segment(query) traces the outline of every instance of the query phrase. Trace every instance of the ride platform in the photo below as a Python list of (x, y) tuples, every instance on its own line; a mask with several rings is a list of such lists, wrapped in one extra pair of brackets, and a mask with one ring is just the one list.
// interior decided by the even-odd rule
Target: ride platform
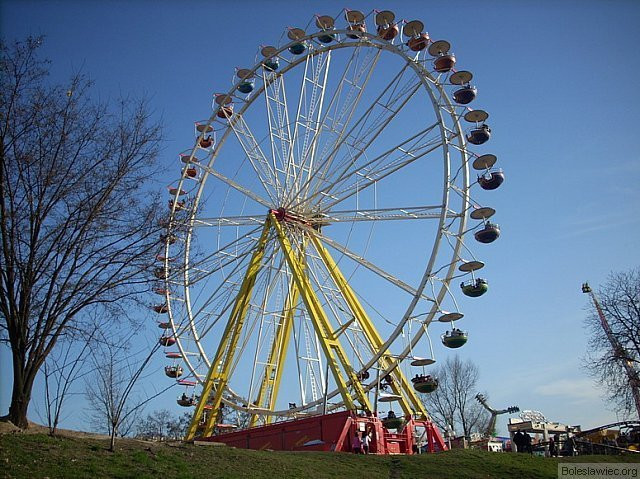
[(311, 451), (352, 452), (352, 440), (356, 433), (360, 435), (365, 432), (371, 435), (370, 454), (411, 454), (442, 451), (448, 449), (436, 425), (430, 421), (413, 419), (410, 415), (404, 419), (404, 427), (395, 430), (384, 427), (382, 419), (373, 415), (363, 416), (350, 411), (342, 411), (334, 413), (303, 418), (235, 431), (223, 432), (207, 437), (195, 437), (197, 441), (221, 442), (234, 447), (259, 450)]

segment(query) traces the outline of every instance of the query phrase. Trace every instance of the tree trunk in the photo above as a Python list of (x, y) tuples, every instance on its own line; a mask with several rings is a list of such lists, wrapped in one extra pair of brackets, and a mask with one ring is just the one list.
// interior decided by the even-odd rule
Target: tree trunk
[(24, 362), (23, 358), (16, 354), (14, 349), (13, 360), (13, 383), (11, 404), (9, 410), (8, 419), (16, 426), (23, 429), (27, 428), (29, 424), (27, 417), (28, 406), (30, 401), (35, 375), (25, 371)]
[(115, 452), (115, 442), (117, 431), (117, 427), (114, 426), (111, 431), (110, 444), (109, 451), (111, 452)]

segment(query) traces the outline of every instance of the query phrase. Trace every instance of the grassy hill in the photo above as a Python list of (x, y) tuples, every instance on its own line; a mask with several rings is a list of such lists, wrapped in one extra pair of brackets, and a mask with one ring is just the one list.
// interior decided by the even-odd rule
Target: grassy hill
[[(205, 446), (177, 443), (156, 443), (125, 439), (117, 441), (115, 454), (108, 451), (108, 441), (90, 438), (52, 437), (42, 434), (2, 434), (0, 438), (0, 476), (7, 478), (146, 478), (280, 478), (364, 478), (368, 479), (407, 478), (556, 478), (558, 459), (534, 457), (522, 454), (502, 454), (471, 450), (456, 450), (433, 455), (407, 456), (364, 456), (342, 453), (252, 451), (225, 447)], [(618, 461), (633, 462), (636, 457), (582, 456), (573, 458), (561, 458), (562, 462), (611, 462)]]

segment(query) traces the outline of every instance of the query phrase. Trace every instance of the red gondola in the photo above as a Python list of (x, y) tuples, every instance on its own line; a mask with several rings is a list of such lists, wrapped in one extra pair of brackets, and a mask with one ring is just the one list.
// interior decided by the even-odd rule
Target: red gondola
[(157, 313), (160, 314), (164, 314), (168, 312), (168, 306), (165, 302), (165, 304), (162, 304), (153, 306), (153, 310)]
[(201, 148), (206, 149), (210, 148), (213, 144), (213, 140), (212, 137), (208, 136), (200, 139), (199, 143), (198, 143)]
[(159, 343), (163, 346), (168, 347), (173, 345), (176, 343), (176, 339), (172, 336), (163, 336), (159, 339)]
[(377, 31), (378, 35), (385, 40), (390, 41), (394, 39), (398, 35), (399, 31), (397, 24), (387, 25), (386, 26), (382, 25), (378, 26)]
[(425, 49), (428, 45), (429, 41), (429, 35), (424, 32), (419, 35), (410, 39), (407, 43), (408, 47), (413, 51), (421, 51)]
[(455, 91), (453, 95), (454, 101), (459, 104), (464, 105), (471, 103), (475, 99), (477, 95), (477, 88), (472, 86), (468, 85)]

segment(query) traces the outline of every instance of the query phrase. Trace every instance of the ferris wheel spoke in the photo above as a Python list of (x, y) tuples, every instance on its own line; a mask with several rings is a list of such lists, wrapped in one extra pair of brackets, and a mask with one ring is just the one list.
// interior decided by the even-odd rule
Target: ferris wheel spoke
[(299, 91), (297, 110), (295, 118), (292, 146), (286, 161), (285, 174), (286, 180), (289, 187), (287, 191), (288, 195), (282, 198), (283, 202), (298, 194), (302, 182), (312, 174), (314, 152), (317, 145), (318, 134), (322, 127), (321, 117), (323, 110), (323, 104), (325, 96), (331, 56), (331, 52), (323, 52), (319, 54), (307, 57)]
[[(252, 238), (251, 242), (246, 245), (245, 249), (237, 253), (231, 253), (227, 255), (229, 257), (223, 262), (217, 262), (215, 267), (206, 272), (209, 276), (215, 273), (220, 273), (224, 275), (225, 280), (220, 282), (207, 298), (202, 302), (202, 306), (197, 314), (204, 312), (204, 308), (208, 307), (222, 296), (233, 296), (240, 284), (240, 280), (238, 278), (243, 276), (246, 272), (251, 255), (255, 252), (255, 245), (259, 238)], [(270, 260), (272, 256), (276, 254), (272, 247), (264, 253), (265, 261)], [(226, 271), (222, 270), (228, 266), (232, 266)], [(220, 306), (223, 308), (227, 306)]]
[[(193, 285), (213, 274), (230, 264), (235, 263), (239, 263), (250, 254), (255, 243), (255, 238), (254, 236), (258, 229), (253, 229), (234, 240), (224, 245), (205, 257), (197, 260), (190, 263), (188, 268), (189, 278), (189, 286)], [(191, 273), (196, 273), (201, 275), (196, 279), (191, 278)]]
[[(349, 409), (355, 409), (356, 400), (366, 409), (370, 409), (369, 399), (357, 379), (353, 370), (350, 366), (348, 356), (338, 340), (334, 338), (330, 320), (310, 282), (304, 261), (300, 261), (294, 250), (282, 224), (278, 221), (272, 221), (274, 228), (277, 232), (278, 242), (287, 261), (288, 266), (293, 272), (293, 276), (300, 290), (305, 304), (309, 311), (309, 315), (313, 322), (316, 333), (321, 339), (322, 346), (335, 380), (344, 402)], [(354, 395), (349, 390), (348, 381), (353, 389)]]
[[(325, 283), (331, 281), (337, 288), (337, 293), (351, 315), (352, 319), (341, 326), (359, 364), (358, 369), (362, 368), (376, 353), (386, 353), (379, 360), (379, 366), (386, 369), (393, 367), (393, 359), (387, 358), (388, 350), (382, 347), (384, 342), (377, 329), (361, 303), (357, 293), (353, 290), (329, 253), (315, 235), (311, 241), (330, 277)], [(415, 410), (424, 412), (421, 402), (400, 370), (395, 369), (393, 375), (397, 381), (391, 385), (393, 392), (402, 396), (399, 401), (404, 412), (408, 414)], [(353, 323), (352, 327), (348, 323)]]
[(279, 182), (276, 172), (262, 150), (261, 146), (255, 137), (245, 118), (245, 115), (237, 114), (230, 119), (229, 123), (244, 153), (246, 158), (250, 163), (259, 181), (272, 202), (272, 204), (276, 204), (278, 196), (282, 193), (283, 187)]
[[(346, 247), (324, 235), (316, 234), (315, 235), (318, 239), (362, 266), (406, 292), (414, 296), (418, 296), (418, 291), (403, 281), (377, 266), (363, 257), (351, 251)], [(425, 300), (430, 302), (434, 302), (434, 299), (420, 292), (420, 297)]]
[[(316, 224), (321, 227), (335, 223), (342, 223), (376, 221), (431, 219), (437, 219), (441, 217), (442, 205), (434, 205), (430, 206), (420, 206), (359, 209), (332, 211), (324, 213), (319, 216), (301, 217), (296, 219), (302, 223)], [(264, 225), (265, 216), (246, 215), (248, 216), (227, 216), (206, 218), (206, 217), (194, 219), (194, 226), (205, 228), (209, 227), (214, 228), (256, 226)], [(445, 215), (450, 218), (460, 217), (458, 213), (450, 212)], [(234, 242), (227, 247), (233, 246)]]
[[(205, 337), (227, 313), (234, 303), (242, 278), (246, 271), (246, 261), (254, 252), (254, 248), (247, 248), (242, 255), (237, 255), (233, 258), (228, 259), (224, 265), (217, 265), (219, 270), (230, 264), (234, 265), (232, 269), (226, 273), (226, 280), (220, 282), (202, 303), (196, 311), (189, 314), (189, 321), (192, 328), (200, 327), (201, 331), (198, 336), (194, 330), (194, 337), (199, 336), (200, 339)], [(215, 312), (210, 311), (213, 306)]]
[(274, 73), (265, 79), (265, 86), (264, 95), (272, 163), (273, 169), (277, 174), (284, 175), (284, 187), (287, 192), (290, 186), (286, 172), (286, 160), (293, 149), (292, 140), (291, 124), (289, 118), (289, 109), (288, 107), (284, 75)]
[(339, 338), (345, 338), (352, 352), (359, 357), (359, 348), (356, 346), (358, 329), (347, 303), (340, 291), (332, 281), (331, 276), (322, 260), (317, 254), (313, 253), (308, 256), (312, 261), (313, 266), (310, 270), (310, 278), (315, 287), (322, 297), (324, 304), (331, 314), (334, 320), (335, 326), (333, 333), (334, 337)]
[[(313, 193), (301, 200), (308, 204), (310, 199), (319, 195), (319, 191), (324, 185), (334, 183), (357, 166), (358, 161), (386, 128), (397, 114), (413, 96), (418, 90), (422, 83), (414, 79), (407, 81), (399, 88), (396, 84), (408, 70), (406, 65), (386, 86), (361, 116), (355, 122), (348, 133), (343, 136), (334, 149), (330, 152), (323, 165), (319, 166), (312, 178), (315, 185), (312, 189)], [(300, 202), (292, 205), (294, 208), (299, 206)], [(433, 129), (437, 125), (432, 125), (429, 129)]]
[[(397, 87), (408, 68), (408, 63), (388, 82), (378, 95), (358, 118), (352, 124), (348, 132), (344, 131), (332, 151), (328, 154), (323, 177), (330, 177), (329, 171), (340, 171), (344, 163), (349, 164), (353, 159), (348, 152), (340, 157), (340, 152), (344, 152), (345, 148), (350, 151), (364, 151), (381, 132), (388, 123), (405, 104), (420, 86), (420, 82), (414, 78), (400, 88)], [(403, 96), (407, 98), (402, 101)]]
[(211, 167), (204, 165), (199, 166), (208, 174), (214, 177), (223, 182), (232, 188), (238, 191), (247, 197), (264, 206), (268, 208), (272, 207), (273, 203), (258, 195), (251, 190), (241, 185), (232, 179), (226, 176), (220, 172), (216, 170)]
[[(255, 303), (252, 299), (258, 297), (259, 291), (264, 283), (265, 271), (260, 271), (256, 277), (255, 283), (249, 295), (244, 295), (243, 288), (232, 288), (225, 294), (224, 301), (216, 307), (217, 313), (213, 322), (200, 326), (203, 328), (199, 339), (205, 339), (209, 334), (213, 334), (214, 326), (220, 321), (226, 319), (226, 324), (229, 325), (237, 311), (238, 300), (244, 304), (243, 308), (245, 312), (241, 334), (232, 350), (225, 351), (224, 356), (230, 358), (229, 369), (228, 375), (232, 375), (243, 356), (248, 349), (248, 345), (255, 330), (256, 326), (260, 321), (260, 315), (255, 312), (260, 311), (260, 305)], [(243, 268), (241, 275), (244, 279), (251, 266), (247, 268)], [(220, 331), (218, 327), (215, 334), (216, 340)]]
[[(392, 174), (440, 149), (444, 143), (441, 138), (427, 138), (409, 145), (408, 140), (370, 161), (362, 165), (355, 166), (340, 177), (333, 183), (320, 192), (323, 198), (322, 209), (328, 210), (348, 198), (368, 188)], [(415, 139), (414, 135), (411, 140)]]
[[(342, 278), (340, 287), (335, 279), (342, 274), (336, 275), (337, 264), (330, 264), (318, 254), (317, 246), (314, 251), (308, 253), (308, 258), (313, 266), (310, 270), (310, 278), (318, 292), (324, 299), (323, 303), (333, 316), (336, 328), (333, 332), (334, 337), (342, 342), (347, 347), (352, 359), (350, 367), (357, 371), (363, 368), (366, 363), (370, 362), (374, 355), (380, 352), (380, 339), (371, 321), (367, 316), (353, 290), (347, 286), (345, 291), (344, 278)], [(408, 412), (410, 410), (405, 402), (402, 409)], [(363, 384), (363, 388), (367, 390), (374, 386), (367, 387)], [(393, 324), (388, 319), (384, 318), (386, 322)], [(327, 393), (328, 397), (335, 395)], [(350, 381), (349, 386), (355, 384)], [(359, 299), (364, 302), (364, 297)], [(367, 302), (368, 307), (372, 305)]]
[[(308, 250), (307, 254), (309, 279), (315, 291), (317, 292), (333, 328), (330, 332), (335, 341), (339, 342), (363, 365), (361, 353), (363, 352), (360, 346), (370, 347), (358, 340), (359, 328), (346, 300), (340, 290), (334, 283), (325, 263), (315, 251)], [(353, 363), (348, 366), (353, 367)]]
[[(338, 211), (333, 211), (322, 215), (319, 222), (322, 226), (335, 223), (348, 222), (388, 221), (399, 220), (438, 219), (442, 216), (442, 205), (436, 205), (434, 206), (422, 206), (368, 209), (362, 209)], [(449, 212), (446, 217), (455, 217), (459, 216), (457, 213)]]
[[(196, 313), (192, 314), (190, 324), (192, 327), (194, 338), (201, 340), (207, 337), (210, 331), (214, 329), (227, 315), (230, 311), (234, 304), (234, 300), (237, 294), (237, 290), (228, 286), (221, 288), (217, 288), (216, 292), (209, 296), (205, 304), (202, 305)], [(215, 312), (208, 310), (213, 304)]]
[[(203, 338), (214, 327), (216, 322), (225, 317), (227, 313), (237, 300), (238, 290), (240, 282), (238, 279), (245, 275), (248, 265), (245, 261), (237, 264), (232, 271), (227, 274), (227, 280), (221, 283), (209, 297), (203, 305), (200, 312), (205, 312), (204, 308), (208, 307), (213, 303), (217, 304), (216, 308), (219, 312), (209, 326), (203, 329)], [(264, 302), (256, 303), (254, 299), (257, 297), (259, 291), (265, 291), (265, 293), (270, 293), (268, 287), (258, 285), (263, 284), (268, 275), (273, 273), (274, 268), (268, 264), (273, 262), (277, 252), (272, 247), (269, 252), (265, 252), (265, 257), (264, 266), (256, 278), (256, 286), (254, 286), (254, 293), (251, 298), (247, 298), (249, 307), (247, 318), (247, 324), (251, 324), (249, 320), (255, 312), (264, 310)], [(282, 266), (276, 269), (275, 274), (278, 274)], [(247, 252), (253, 253), (254, 249)], [(244, 256), (248, 258), (249, 254)]]
[[(290, 201), (297, 196), (306, 196), (313, 177), (317, 172), (314, 167), (318, 157), (322, 158), (330, 151), (344, 134), (359, 104), (368, 82), (371, 77), (381, 53), (379, 50), (366, 49), (366, 54), (362, 54), (359, 50), (355, 49), (345, 67), (340, 80), (323, 111), (321, 102), (314, 130), (310, 152), (304, 155), (306, 176), (303, 183), (299, 182), (293, 194), (286, 200)], [(327, 75), (329, 71), (329, 64), (327, 60), (326, 68), (323, 72), (321, 93), (324, 97), (326, 91)], [(326, 138), (321, 152), (319, 148), (321, 138)]]
[(217, 228), (224, 227), (255, 226), (264, 224), (265, 219), (265, 215), (255, 216), (225, 216), (206, 218), (194, 218), (193, 223), (194, 227), (213, 227)]
[[(231, 378), (234, 365), (234, 359), (238, 351), (238, 343), (241, 339), (247, 322), (247, 318), (250, 311), (250, 299), (254, 293), (258, 275), (262, 270), (261, 266), (264, 258), (270, 227), (269, 223), (265, 223), (260, 239), (244, 275), (238, 294), (234, 301), (234, 305), (220, 340), (206, 380), (201, 399), (197, 407), (202, 409), (209, 399), (214, 410), (219, 408), (227, 386)], [(210, 434), (216, 419), (215, 414), (207, 418), (205, 426), (205, 434)]]
[[(271, 410), (275, 408), (279, 387), (281, 380), (285, 361), (293, 327), (294, 315), (299, 296), (299, 292), (289, 277), (283, 273), (286, 278), (286, 298), (282, 308), (281, 314), (279, 319), (274, 326), (275, 331), (272, 331), (272, 338), (270, 342), (271, 346), (264, 366), (259, 388), (256, 405), (260, 406), (264, 404), (267, 408)], [(250, 425), (255, 426), (259, 416), (255, 414), (251, 416)]]
[[(347, 130), (358, 107), (367, 85), (372, 76), (381, 54), (381, 50), (365, 49), (366, 53), (362, 53), (360, 49), (354, 49), (346, 65), (340, 80), (334, 91), (320, 123), (323, 127), (324, 140), (322, 149), (315, 150), (315, 157), (327, 159), (320, 168), (316, 168), (313, 175), (325, 174), (331, 165), (331, 160), (335, 152), (340, 146), (342, 140), (347, 134)], [(306, 182), (301, 186), (300, 191), (303, 197), (307, 195), (312, 183), (313, 177), (310, 175)]]

